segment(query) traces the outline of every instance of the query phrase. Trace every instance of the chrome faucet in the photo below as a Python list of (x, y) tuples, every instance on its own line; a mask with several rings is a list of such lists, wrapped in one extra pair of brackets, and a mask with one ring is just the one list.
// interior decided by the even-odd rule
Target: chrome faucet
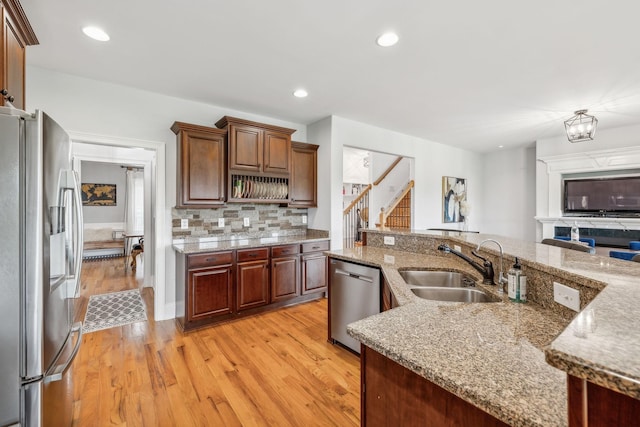
[(495, 243), (499, 248), (500, 254), (499, 278), (497, 284), (500, 289), (498, 290), (503, 291), (503, 287), (508, 281), (504, 274), (503, 265), (503, 254), (504, 254), (502, 245), (496, 240), (492, 239), (487, 239), (482, 241), (472, 253), (472, 254), (481, 259), (486, 260), (477, 254), (477, 251), (479, 251), (484, 243), (491, 242)]
[(483, 284), (493, 284), (494, 274), (493, 266), (491, 262), (485, 258), (478, 255), (473, 250), (472, 253), (473, 255), (483, 260), (483, 264), (482, 265), (460, 252), (452, 249), (446, 244), (443, 243), (438, 246), (438, 250), (442, 251), (446, 253), (451, 253), (459, 257), (464, 260), (468, 263), (483, 275)]

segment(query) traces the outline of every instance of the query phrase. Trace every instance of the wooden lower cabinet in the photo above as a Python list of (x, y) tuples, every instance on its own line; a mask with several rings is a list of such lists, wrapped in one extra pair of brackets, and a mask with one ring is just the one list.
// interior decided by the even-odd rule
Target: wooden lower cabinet
[(362, 345), (361, 354), (361, 426), (381, 427), (386, 426), (419, 427), (440, 426), (508, 426), (506, 424), (455, 395), (366, 346)]
[(389, 309), (397, 307), (397, 303), (390, 288), (388, 281), (383, 276), (382, 285), (382, 311), (391, 310)]
[(316, 292), (326, 292), (328, 283), (328, 257), (322, 252), (329, 249), (329, 241), (321, 241), (302, 244), (301, 267), (301, 286), (302, 294), (304, 295)]
[(237, 310), (239, 311), (262, 306), (269, 304), (269, 248), (260, 249), (238, 250), (237, 255), (238, 262), (236, 275), (237, 291)]
[(271, 301), (275, 302), (296, 297), (301, 295), (300, 286), (300, 263), (298, 254), (300, 250), (298, 245), (277, 246), (272, 248), (271, 273)]
[[(285, 245), (192, 254), (176, 253), (176, 320), (183, 330), (190, 330), (216, 323), (281, 307), (321, 298), (327, 287), (327, 258), (320, 251), (328, 249), (328, 241)], [(301, 273), (301, 262), (305, 271)], [(304, 282), (304, 291), (300, 285)]]
[(568, 389), (569, 427), (597, 427), (620, 426), (640, 426), (640, 400), (631, 397), (595, 384), (583, 379), (568, 375), (567, 380)]

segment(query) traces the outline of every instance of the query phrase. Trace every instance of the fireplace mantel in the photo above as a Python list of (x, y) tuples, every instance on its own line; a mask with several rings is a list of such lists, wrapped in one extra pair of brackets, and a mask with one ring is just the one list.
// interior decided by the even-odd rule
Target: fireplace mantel
[(579, 217), (571, 216), (569, 217), (537, 217), (534, 219), (543, 224), (543, 227), (550, 227), (550, 233), (544, 233), (548, 236), (553, 236), (553, 227), (571, 227), (576, 221), (579, 228), (604, 228), (626, 230), (640, 230), (640, 218), (620, 218), (598, 217)]

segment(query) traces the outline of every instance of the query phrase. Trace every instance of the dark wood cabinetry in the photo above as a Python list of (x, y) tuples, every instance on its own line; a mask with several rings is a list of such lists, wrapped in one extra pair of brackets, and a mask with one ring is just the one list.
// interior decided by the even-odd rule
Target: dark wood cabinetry
[(216, 124), (217, 128), (228, 130), (229, 146), (229, 172), (257, 174), (288, 175), (290, 171), (291, 155), (291, 134), (296, 130), (269, 125), (227, 116), (223, 116)]
[(321, 253), (329, 248), (329, 241), (320, 241), (263, 247), (192, 254), (176, 253), (176, 319), (183, 330), (190, 330), (217, 322), (316, 299), (322, 297), (327, 288), (327, 257)]
[(361, 418), (361, 426), (385, 426), (394, 425), (406, 427), (421, 426), (508, 426), (501, 421), (471, 404), (366, 346), (362, 345), (361, 358), (362, 409)]
[(0, 105), (4, 105), (9, 101), (15, 108), (25, 109), (25, 48), (29, 45), (34, 45), (39, 43), (19, 3), (14, 0), (1, 0), (0, 5), (0, 14), (2, 21), (2, 26), (0, 33)]
[(631, 397), (598, 385), (583, 379), (568, 374), (567, 378), (568, 392), (569, 427), (631, 426), (640, 424), (640, 400)]
[(239, 311), (262, 306), (269, 303), (269, 248), (237, 250), (237, 272), (236, 276), (237, 288), (237, 310)]
[(298, 255), (300, 250), (300, 244), (295, 245), (277, 246), (272, 247), (271, 274), (271, 301), (275, 302), (295, 297), (301, 295), (300, 288), (300, 263)]
[(318, 145), (296, 142), (292, 142), (291, 147), (291, 171), (289, 189), (289, 206), (298, 207), (317, 207), (317, 155)]
[(322, 252), (329, 249), (329, 241), (302, 243), (301, 268), (301, 289), (303, 295), (315, 292), (326, 291), (328, 282), (328, 257)]
[(226, 162), (226, 132), (219, 129), (179, 122), (175, 122), (171, 129), (177, 136), (177, 193), (176, 208), (209, 208), (225, 204)]
[(176, 294), (176, 318), (184, 329), (189, 329), (208, 322), (218, 317), (234, 313), (234, 304), (233, 268), (234, 258), (233, 250), (220, 252), (189, 255), (178, 254), (176, 262), (177, 281)]
[(388, 310), (397, 306), (395, 299), (391, 290), (388, 282), (383, 275), (382, 286), (382, 296), (381, 301), (382, 299), (382, 311)]

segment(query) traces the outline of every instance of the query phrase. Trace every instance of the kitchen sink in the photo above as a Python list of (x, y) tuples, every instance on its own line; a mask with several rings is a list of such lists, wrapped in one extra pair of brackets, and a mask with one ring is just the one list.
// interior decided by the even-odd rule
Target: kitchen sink
[(475, 286), (476, 280), (470, 276), (459, 272), (426, 270), (400, 270), (399, 273), (408, 285), (413, 286), (462, 288), (464, 287)]
[(411, 288), (411, 291), (417, 296), (424, 299), (440, 301), (457, 302), (472, 302), (476, 303), (499, 302), (500, 300), (484, 292), (477, 289), (463, 288), (452, 288), (422, 287), (417, 288)]

